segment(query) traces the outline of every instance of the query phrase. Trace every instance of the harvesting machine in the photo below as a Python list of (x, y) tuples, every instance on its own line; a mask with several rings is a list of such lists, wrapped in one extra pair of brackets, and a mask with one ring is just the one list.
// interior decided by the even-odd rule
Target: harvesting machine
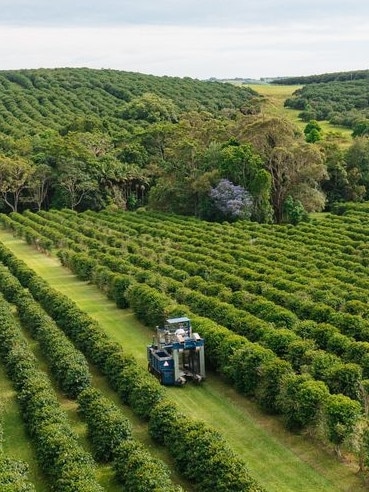
[(148, 370), (158, 378), (163, 385), (182, 385), (191, 380), (198, 383), (205, 379), (204, 339), (199, 334), (192, 331), (190, 319), (186, 317), (175, 318), (167, 319), (163, 327), (157, 327), (157, 331), (152, 344), (147, 347)]

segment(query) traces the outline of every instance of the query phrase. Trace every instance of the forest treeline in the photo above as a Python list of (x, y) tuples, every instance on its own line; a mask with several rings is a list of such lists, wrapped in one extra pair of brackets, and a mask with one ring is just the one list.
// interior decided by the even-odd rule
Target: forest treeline
[[(301, 132), (293, 123), (281, 118), (267, 116), (264, 98), (245, 86), (237, 87), (231, 84), (174, 77), (161, 77), (121, 71), (64, 68), (28, 70), (0, 71), (0, 189), (3, 211), (67, 207), (79, 210), (91, 209), (98, 210), (108, 207), (134, 209), (142, 205), (157, 210), (195, 216), (208, 220), (233, 220), (246, 217), (262, 222), (297, 222), (306, 218), (308, 213), (327, 209), (336, 201), (361, 201), (369, 198), (369, 145), (365, 133), (356, 135), (350, 148), (342, 149), (332, 135), (324, 135), (319, 127), (317, 115), (312, 113), (305, 132)], [(358, 96), (364, 99), (366, 94), (364, 86)]]
[(283, 85), (305, 85), (313, 83), (324, 83), (340, 81), (349, 81), (365, 79), (369, 79), (369, 70), (355, 70), (357, 71), (332, 72), (307, 76), (301, 76), (283, 77), (277, 78), (271, 81), (272, 84)]

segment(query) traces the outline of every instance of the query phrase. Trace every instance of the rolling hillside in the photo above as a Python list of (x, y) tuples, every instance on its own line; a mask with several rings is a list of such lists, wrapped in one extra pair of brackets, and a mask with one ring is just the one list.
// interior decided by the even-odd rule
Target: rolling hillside
[(253, 92), (248, 89), (240, 90), (229, 84), (206, 82), (188, 78), (162, 77), (110, 70), (76, 69), (44, 69), (9, 71), (0, 71), (0, 133), (11, 136), (22, 137), (32, 135), (51, 129), (60, 130), (79, 118), (90, 120), (99, 127), (111, 133), (119, 132), (126, 128), (125, 119), (122, 113), (127, 103), (146, 93), (153, 93), (159, 97), (172, 100), (178, 114), (185, 111), (207, 111), (216, 113), (223, 109), (238, 109), (253, 96)]

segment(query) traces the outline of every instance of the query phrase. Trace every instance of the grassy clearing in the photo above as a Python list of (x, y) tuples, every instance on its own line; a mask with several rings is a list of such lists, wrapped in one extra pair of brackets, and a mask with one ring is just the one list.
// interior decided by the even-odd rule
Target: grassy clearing
[(250, 85), (251, 88), (266, 98), (266, 102), (263, 106), (263, 110), (267, 115), (279, 117), (284, 117), (290, 120), (302, 130), (306, 124), (299, 119), (298, 115), (300, 111), (289, 109), (284, 107), (284, 103), (287, 98), (291, 97), (294, 92), (302, 86), (295, 85), (289, 86), (265, 84), (261, 84), (259, 85)]
[[(357, 492), (366, 490), (360, 478), (355, 475), (356, 469), (354, 465), (339, 463), (332, 455), (301, 436), (287, 433), (278, 420), (262, 414), (254, 404), (239, 395), (216, 375), (210, 374), (207, 381), (201, 386), (187, 385), (183, 388), (167, 388), (170, 395), (186, 413), (205, 420), (221, 430), (233, 449), (248, 462), (251, 473), (271, 492)], [(138, 322), (130, 310), (119, 310), (92, 285), (80, 281), (66, 269), (61, 266), (56, 258), (44, 256), (6, 232), (0, 231), (0, 238), (8, 247), (54, 287), (75, 300), (80, 307), (91, 314), (111, 337), (118, 341), (139, 360), (141, 364), (146, 366), (146, 345), (151, 342), (152, 332)], [(137, 433), (144, 433), (144, 427)]]
[[(291, 97), (294, 92), (303, 86), (295, 85), (289, 85), (256, 84), (248, 86), (266, 98), (266, 102), (263, 107), (263, 111), (268, 115), (279, 117), (284, 117), (292, 121), (302, 132), (307, 124), (298, 117), (300, 111), (283, 107), (284, 103), (287, 98)], [(318, 121), (323, 131), (323, 138), (337, 142), (341, 146), (346, 147), (352, 143), (351, 130), (347, 128), (333, 125), (326, 121)]]

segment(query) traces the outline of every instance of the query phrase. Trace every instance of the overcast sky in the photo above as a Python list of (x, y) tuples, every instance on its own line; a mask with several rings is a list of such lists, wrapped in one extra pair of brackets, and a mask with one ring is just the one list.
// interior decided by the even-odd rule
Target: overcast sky
[(74, 67), (108, 68), (160, 75), (188, 76), (202, 79), (212, 77), (220, 78), (307, 75), (330, 72), (369, 69), (369, 2), (364, 0), (112, 0), (0, 0), (0, 69)]

